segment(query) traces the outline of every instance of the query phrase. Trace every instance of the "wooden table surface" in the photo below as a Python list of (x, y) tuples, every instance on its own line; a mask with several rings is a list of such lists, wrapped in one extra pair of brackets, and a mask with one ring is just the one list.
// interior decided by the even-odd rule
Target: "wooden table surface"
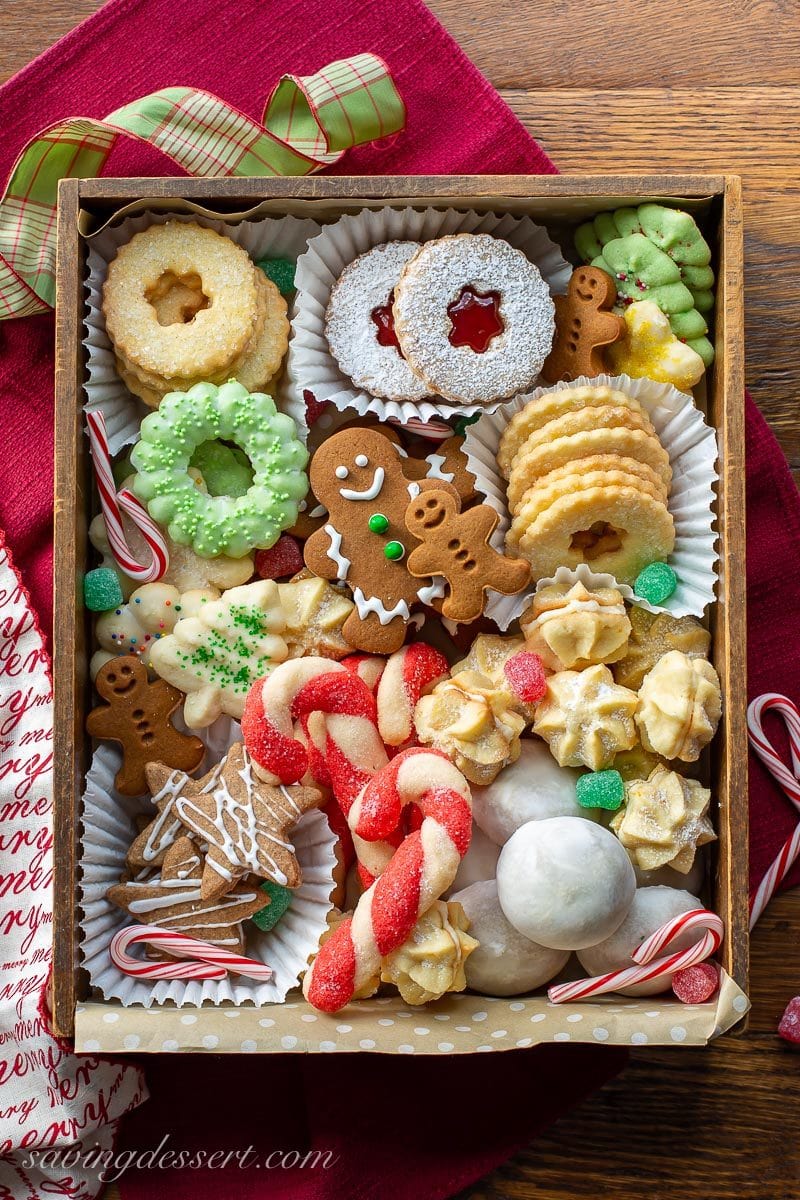
[[(744, 179), (746, 247), (747, 379), (800, 481), (800, 416), (796, 400), (800, 373), (800, 10), (794, 0), (694, 0), (691, 6), (654, 0), (547, 0), (429, 0), (432, 9), (563, 170), (575, 172), (721, 171), (740, 174)], [(625, 1073), (460, 1199), (573, 1200), (606, 1196), (619, 1200), (791, 1200), (800, 1197), (800, 1060), (775, 1037), (775, 1026), (788, 999), (800, 989), (800, 892), (776, 900), (753, 938), (752, 987), (753, 1011), (749, 1033), (703, 1050), (635, 1051)], [(2, 0), (0, 7), (0, 80), (4, 79), (98, 7), (96, 0)]]

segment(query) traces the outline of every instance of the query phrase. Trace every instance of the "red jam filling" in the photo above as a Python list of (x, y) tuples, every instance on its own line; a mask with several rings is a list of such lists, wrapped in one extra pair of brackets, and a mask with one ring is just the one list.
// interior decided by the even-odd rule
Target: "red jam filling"
[(385, 305), (379, 306), (372, 310), (371, 319), (377, 327), (376, 337), (379, 345), (387, 347), (394, 347), (400, 355), (404, 357), (395, 332), (392, 308), (394, 297), (393, 289), (389, 295)]
[(503, 332), (504, 327), (500, 314), (500, 294), (494, 291), (484, 294), (467, 285), (462, 291), (458, 299), (450, 304), (447, 309), (452, 325), (448, 340), (455, 347), (467, 346), (477, 353), (482, 353), (487, 350), (493, 338)]

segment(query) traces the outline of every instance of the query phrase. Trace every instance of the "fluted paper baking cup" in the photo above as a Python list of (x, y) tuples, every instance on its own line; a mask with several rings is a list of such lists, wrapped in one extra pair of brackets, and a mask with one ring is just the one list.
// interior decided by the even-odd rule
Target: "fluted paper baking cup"
[[(610, 386), (636, 398), (647, 413), (670, 459), (673, 476), (668, 506), (675, 524), (675, 547), (668, 560), (678, 577), (677, 589), (663, 606), (654, 606), (608, 574), (595, 574), (588, 566), (579, 568), (586, 586), (614, 586), (633, 603), (653, 612), (668, 612), (677, 617), (688, 615), (701, 616), (715, 597), (718, 558), (714, 508), (718, 453), (716, 431), (708, 425), (691, 397), (669, 385), (642, 378), (602, 375), (558, 384), (517, 397), (503, 409), (485, 416), (467, 429), (464, 448), (478, 490), (501, 517), (490, 541), (496, 550), (503, 552), (510, 519), (506, 501), (506, 485), (495, 461), (501, 436), (511, 418), (529, 403), (547, 393), (586, 386)], [(526, 610), (536, 589), (537, 580), (522, 592), (508, 598), (489, 591), (485, 614), (505, 630)]]
[[(180, 1007), (208, 1004), (263, 1005), (280, 1003), (298, 982), (327, 927), (336, 858), (334, 850), (336, 838), (322, 812), (308, 811), (293, 830), (292, 838), (303, 879), (286, 914), (270, 932), (262, 932), (251, 922), (247, 928), (246, 955), (273, 968), (274, 975), (266, 984), (233, 974), (220, 981), (147, 980), (128, 977), (111, 961), (107, 947), (116, 931), (133, 923), (128, 914), (111, 904), (106, 895), (110, 887), (117, 883), (125, 867), (125, 856), (136, 834), (136, 816), (153, 813), (148, 797), (128, 798), (117, 793), (113, 781), (122, 761), (118, 748), (104, 743), (96, 749), (86, 780), (83, 802), (81, 850), (81, 958), (94, 991), (107, 1000), (146, 1007), (171, 1002)], [(241, 736), (238, 724), (222, 717), (210, 731), (217, 759)]]
[(285, 409), (300, 425), (305, 417), (304, 389), (310, 389), (318, 401), (330, 401), (338, 410), (351, 410), (362, 415), (370, 412), (383, 420), (393, 418), (402, 422), (494, 411), (511, 403), (501, 400), (490, 406), (453, 404), (438, 396), (416, 402), (381, 399), (356, 386), (340, 369), (330, 352), (325, 331), (325, 316), (332, 289), (345, 267), (358, 256), (383, 243), (397, 240), (422, 242), (459, 233), (485, 233), (503, 239), (533, 262), (554, 294), (565, 294), (572, 269), (545, 230), (527, 217), (439, 208), (388, 207), (342, 216), (332, 224), (324, 226), (297, 263), (297, 287), (287, 368), (288, 390)]
[[(234, 223), (207, 217), (201, 214), (179, 214), (164, 212), (145, 212), (106, 227), (90, 239), (87, 260), (88, 276), (85, 282), (86, 310), (84, 321), (86, 336), (83, 341), (87, 358), (87, 376), (84, 385), (86, 411), (103, 411), (111, 453), (115, 454), (137, 439), (142, 418), (152, 411), (141, 400), (130, 393), (117, 373), (114, 352), (107, 334), (102, 306), (102, 290), (109, 264), (122, 246), (136, 234), (152, 225), (175, 221), (198, 224), (226, 236), (246, 250), (254, 261), (266, 257), (298, 258), (321, 227), (313, 220), (287, 216)], [(304, 408), (300, 424), (305, 431)]]

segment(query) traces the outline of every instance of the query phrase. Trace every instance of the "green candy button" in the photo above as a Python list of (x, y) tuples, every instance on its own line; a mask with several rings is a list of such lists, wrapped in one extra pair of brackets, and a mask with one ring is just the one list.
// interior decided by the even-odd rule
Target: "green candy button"
[(389, 528), (389, 520), (383, 513), (376, 513), (371, 515), (368, 522), (368, 526), (371, 531), (376, 534), (382, 534)]
[(405, 547), (398, 541), (389, 541), (384, 548), (384, 554), (386, 558), (392, 561), (400, 561), (405, 555)]
[(645, 567), (635, 580), (634, 589), (637, 596), (654, 605), (660, 605), (675, 592), (678, 580), (674, 571), (666, 562), (654, 562)]

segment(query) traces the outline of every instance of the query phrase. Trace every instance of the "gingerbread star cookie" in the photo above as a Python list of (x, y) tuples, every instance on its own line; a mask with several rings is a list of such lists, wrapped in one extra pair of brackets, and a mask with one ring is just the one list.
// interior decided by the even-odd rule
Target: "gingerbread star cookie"
[(288, 833), (303, 814), (323, 802), (322, 793), (313, 788), (271, 786), (254, 777), (250, 758), (242, 743), (235, 743), (224, 758), (205, 776), (198, 780), (172, 773), (165, 767), (159, 774), (159, 764), (151, 764), (148, 774), (151, 786), (172, 787), (175, 793), (174, 813), (186, 828), (208, 844), (201, 888), (202, 898), (209, 900), (229, 892), (245, 875), (252, 874), (290, 888), (297, 888), (303, 880)]

